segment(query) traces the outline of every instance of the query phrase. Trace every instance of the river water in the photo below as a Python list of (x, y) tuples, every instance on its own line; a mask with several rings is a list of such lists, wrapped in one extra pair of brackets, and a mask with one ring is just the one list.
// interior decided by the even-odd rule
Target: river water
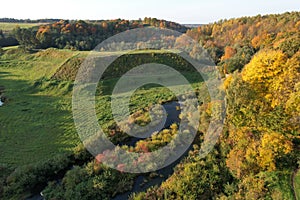
[[(176, 161), (170, 165), (162, 169), (156, 171), (157, 176), (153, 178), (148, 178), (148, 175), (139, 175), (136, 179), (133, 186), (132, 190), (125, 193), (116, 195), (112, 200), (127, 200), (130, 194), (136, 192), (134, 193), (145, 191), (150, 187), (153, 186), (158, 185), (158, 186), (170, 176), (174, 172), (174, 168), (187, 154), (192, 147), (192, 144), (185, 153)], [(167, 117), (166, 121), (164, 125), (164, 128), (168, 128), (174, 123), (179, 123), (180, 121), (180, 117), (179, 119), (180, 112), (181, 111), (176, 108), (181, 105), (176, 101), (172, 101), (162, 105), (166, 111), (167, 115)], [(131, 147), (135, 143), (141, 139), (134, 138), (134, 139), (129, 142)]]

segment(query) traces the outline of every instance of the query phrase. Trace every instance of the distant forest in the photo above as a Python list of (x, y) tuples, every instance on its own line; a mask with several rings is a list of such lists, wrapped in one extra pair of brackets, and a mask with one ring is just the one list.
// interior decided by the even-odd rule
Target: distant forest
[[(100, 43), (104, 40), (118, 33), (131, 29), (152, 26), (171, 29), (184, 33), (188, 30), (188, 28), (177, 23), (164, 20), (160, 20), (155, 18), (147, 18), (147, 17), (142, 20), (124, 20), (120, 19), (110, 20), (93, 20), (85, 21), (81, 20), (77, 21), (65, 20), (60, 20), (50, 19), (55, 22), (29, 28), (22, 28), (18, 27), (12, 31), (11, 35), (7, 38), (16, 38), (19, 44), (26, 49), (45, 49), (51, 47), (62, 49), (83, 50), (90, 50)], [(38, 22), (43, 23), (48, 21), (46, 20), (35, 20), (31, 21), (25, 20), (21, 22), (30, 22), (34, 23)], [(2, 45), (0, 40), (0, 46), (10, 46), (9, 42), (3, 38)], [(0, 29), (0, 39), (5, 37)], [(6, 19), (6, 21), (15, 21), (12, 19)]]
[(27, 19), (22, 19), (6, 18), (0, 18), (0, 22), (9, 23), (54, 23), (60, 21), (60, 19), (39, 19), (35, 20)]

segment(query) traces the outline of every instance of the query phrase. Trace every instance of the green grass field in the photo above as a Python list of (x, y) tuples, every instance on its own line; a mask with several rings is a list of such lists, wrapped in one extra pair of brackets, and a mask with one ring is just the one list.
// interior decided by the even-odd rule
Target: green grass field
[(18, 26), (21, 28), (29, 28), (34, 26), (38, 26), (42, 24), (40, 23), (10, 23), (0, 22), (0, 30), (3, 30), (5, 34), (6, 33), (7, 33), (11, 31)]
[(71, 95), (65, 90), (70, 89), (64, 83), (54, 88), (51, 93), (38, 87), (34, 87), (35, 81), (41, 78), (49, 78), (66, 59), (73, 56), (74, 52), (60, 51), (54, 51), (51, 50), (33, 55), (12, 52), (1, 57), (0, 62), (0, 85), (6, 88), (4, 94), (9, 100), (5, 102), (4, 106), (0, 108), (0, 150), (1, 154), (0, 163), (7, 164), (13, 166), (26, 164), (46, 159), (59, 152), (68, 150), (74, 146), (79, 142), (73, 125), (71, 110)]

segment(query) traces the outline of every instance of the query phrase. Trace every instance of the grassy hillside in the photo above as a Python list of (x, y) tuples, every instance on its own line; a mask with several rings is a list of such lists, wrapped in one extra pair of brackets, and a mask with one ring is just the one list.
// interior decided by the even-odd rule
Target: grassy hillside
[(65, 151), (74, 146), (78, 141), (70, 113), (71, 107), (70, 103), (71, 97), (68, 93), (71, 87), (68, 87), (68, 83), (62, 83), (50, 92), (34, 86), (36, 79), (51, 77), (54, 73), (66, 59), (73, 56), (74, 52), (49, 50), (32, 55), (23, 53), (16, 49), (12, 49), (2, 56), (0, 62), (0, 85), (4, 87), (4, 95), (8, 98), (4, 106), (0, 108), (0, 145), (0, 150), (1, 154), (0, 163), (15, 166), (26, 164), (47, 159), (61, 151)]

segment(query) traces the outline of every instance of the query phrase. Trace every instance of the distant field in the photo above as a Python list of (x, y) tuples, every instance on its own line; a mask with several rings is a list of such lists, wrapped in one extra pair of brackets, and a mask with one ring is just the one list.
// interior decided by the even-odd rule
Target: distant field
[(21, 28), (29, 28), (35, 26), (41, 25), (41, 23), (8, 23), (0, 22), (0, 30), (2, 30), (6, 33), (10, 32), (11, 31), (18, 26)]

